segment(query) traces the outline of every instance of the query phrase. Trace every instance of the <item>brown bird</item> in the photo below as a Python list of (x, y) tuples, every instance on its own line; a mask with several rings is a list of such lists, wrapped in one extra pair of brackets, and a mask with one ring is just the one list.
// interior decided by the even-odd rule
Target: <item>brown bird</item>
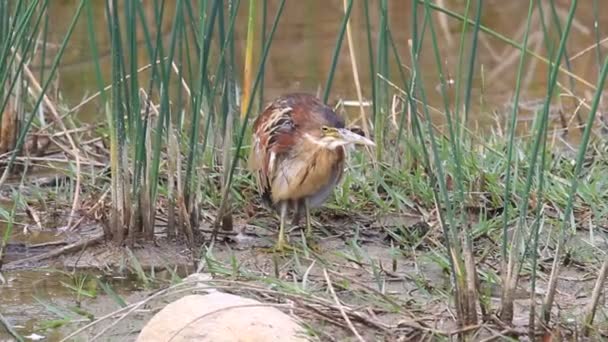
[(345, 160), (346, 148), (355, 145), (375, 146), (373, 141), (346, 128), (343, 120), (329, 107), (316, 97), (306, 94), (288, 94), (277, 99), (268, 105), (256, 119), (253, 125), (253, 135), (251, 152), (249, 158), (249, 166), (256, 177), (258, 188), (264, 202), (280, 214), (280, 227), (276, 250), (282, 250), (285, 246), (285, 221), (288, 208), (293, 210), (293, 225), (298, 224), (302, 208), (306, 213), (306, 233), (308, 237), (311, 232), (310, 209), (322, 205), (342, 178)]

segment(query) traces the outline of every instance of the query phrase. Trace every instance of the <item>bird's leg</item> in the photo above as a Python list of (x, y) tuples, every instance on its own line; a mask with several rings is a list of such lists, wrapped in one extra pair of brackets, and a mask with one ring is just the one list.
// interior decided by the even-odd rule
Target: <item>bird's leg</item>
[(281, 204), (280, 213), (280, 225), (278, 241), (277, 242), (275, 248), (278, 251), (282, 251), (285, 247), (286, 246), (285, 239), (285, 222), (288, 202), (284, 200)]
[(291, 203), (293, 203), (294, 213), (292, 220), (292, 225), (294, 226), (298, 226), (300, 221), (301, 212), (301, 208), (303, 200), (295, 200)]
[(310, 208), (309, 201), (308, 199), (304, 199), (304, 203), (306, 214), (306, 237), (310, 237), (312, 232), (312, 228), (310, 212)]
[(314, 243), (314, 239), (312, 235), (312, 222), (310, 212), (310, 204), (308, 200), (307, 199), (303, 201), (303, 204), (305, 208), (306, 214), (306, 230), (304, 238), (305, 243), (307, 247), (313, 250), (319, 251), (319, 246), (315, 241)]

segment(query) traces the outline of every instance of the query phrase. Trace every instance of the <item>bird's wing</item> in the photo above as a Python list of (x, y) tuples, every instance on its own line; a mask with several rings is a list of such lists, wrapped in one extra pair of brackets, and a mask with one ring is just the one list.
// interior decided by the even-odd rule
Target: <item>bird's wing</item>
[(253, 127), (253, 144), (251, 154), (249, 159), (250, 167), (256, 175), (258, 188), (264, 200), (271, 203), (271, 181), (278, 170), (278, 164), (286, 157), (290, 150), (296, 142), (296, 126), (292, 117), (293, 111), (291, 107), (285, 106), (269, 105), (256, 121)]

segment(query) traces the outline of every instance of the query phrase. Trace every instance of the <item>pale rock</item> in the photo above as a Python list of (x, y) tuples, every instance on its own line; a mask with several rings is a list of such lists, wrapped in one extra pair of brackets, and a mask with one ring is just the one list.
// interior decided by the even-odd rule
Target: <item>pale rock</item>
[[(150, 320), (142, 330), (137, 339), (138, 342), (182, 342), (186, 341), (241, 342), (271, 342), (278, 341), (285, 342), (292, 341), (296, 342), (308, 341), (303, 329), (289, 316), (278, 309), (273, 307), (265, 306), (259, 301), (230, 294), (215, 291), (205, 295), (188, 295), (167, 305)], [(263, 306), (237, 307), (239, 306), (259, 304)]]

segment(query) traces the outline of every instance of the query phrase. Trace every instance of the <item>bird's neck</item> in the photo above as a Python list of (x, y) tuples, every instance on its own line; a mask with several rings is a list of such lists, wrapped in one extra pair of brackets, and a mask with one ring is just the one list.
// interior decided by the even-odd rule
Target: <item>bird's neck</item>
[(335, 160), (340, 157), (337, 155), (344, 156), (344, 146), (338, 146), (325, 145), (312, 141), (306, 141), (301, 144), (299, 149), (298, 154), (306, 163), (311, 165), (313, 164), (318, 165), (321, 163), (330, 165)]

